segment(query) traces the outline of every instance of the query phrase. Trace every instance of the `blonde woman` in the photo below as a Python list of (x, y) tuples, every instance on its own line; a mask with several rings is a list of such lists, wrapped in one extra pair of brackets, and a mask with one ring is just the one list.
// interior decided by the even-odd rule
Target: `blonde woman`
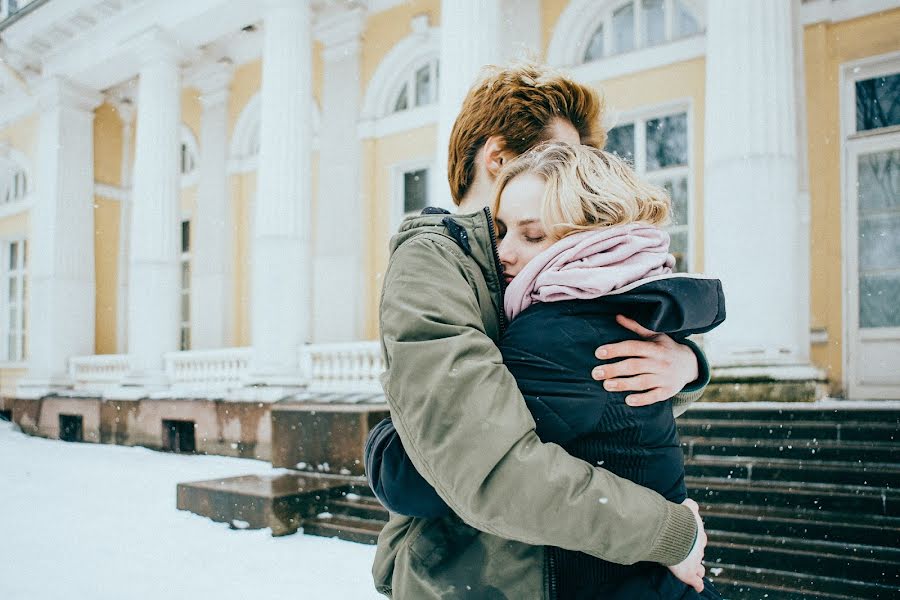
[[(543, 144), (511, 161), (498, 176), (494, 206), (499, 243), (498, 250), (506, 286), (504, 306), (509, 325), (500, 343), (504, 363), (514, 376), (535, 421), (535, 430), (542, 441), (560, 444), (569, 454), (654, 490), (670, 502), (686, 502), (683, 459), (671, 407), (664, 403), (637, 408), (626, 405), (624, 392), (607, 391), (592, 375), (591, 350), (597, 342), (608, 343), (640, 338), (617, 321), (616, 314), (631, 317), (647, 329), (679, 339), (714, 328), (725, 319), (724, 298), (719, 280), (675, 273), (668, 234), (660, 228), (668, 222), (671, 203), (664, 190), (641, 181), (618, 156), (591, 147), (554, 142)], [(719, 599), (718, 593), (706, 579), (691, 587), (679, 569), (654, 563), (623, 565), (559, 547), (546, 549), (549, 596), (558, 600), (606, 598)], [(440, 497), (421, 488), (428, 484), (408, 473), (386, 473), (382, 464), (376, 490), (389, 497), (421, 498), (432, 514)], [(401, 481), (415, 489), (384, 489)], [(704, 576), (703, 567), (696, 560), (698, 580)], [(546, 527), (553, 528), (554, 515), (548, 513)], [(553, 472), (534, 474), (552, 479)], [(601, 497), (596, 500), (605, 505), (611, 500)], [(414, 469), (406, 460), (401, 468)]]

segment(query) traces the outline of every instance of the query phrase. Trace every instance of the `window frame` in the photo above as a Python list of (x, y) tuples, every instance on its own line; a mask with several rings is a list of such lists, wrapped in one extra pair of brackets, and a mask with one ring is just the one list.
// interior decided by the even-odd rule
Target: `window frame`
[[(705, 34), (705, 24), (700, 15), (696, 14), (696, 10), (691, 11), (698, 25), (698, 29), (695, 33), (686, 35), (676, 35), (676, 9), (678, 0), (663, 0), (664, 36), (664, 41), (651, 45), (647, 44), (642, 4), (643, 0), (622, 0), (610, 3), (599, 12), (588, 29), (589, 33), (579, 44), (576, 64), (580, 65), (589, 64), (659, 46)], [(615, 41), (613, 22), (614, 13), (629, 4), (633, 5), (633, 45), (631, 49), (619, 52), (614, 49)], [(586, 60), (586, 53), (597, 30), (603, 26), (603, 56)], [(682, 0), (682, 3), (688, 11), (693, 8), (690, 4)]]
[[(192, 262), (193, 250), (193, 230), (192, 219), (190, 215), (183, 215), (179, 221), (179, 245), (180, 251), (179, 260), (179, 351), (190, 351), (192, 344), (192, 313), (191, 306), (193, 286), (193, 266)], [(184, 250), (182, 241), (184, 224), (188, 223), (188, 250)], [(184, 286), (183, 270), (186, 263), (188, 267), (188, 286)], [(185, 305), (189, 308), (186, 320), (183, 308)], [(184, 334), (187, 330), (187, 346), (184, 345)]]
[[(21, 366), (28, 363), (28, 303), (29, 299), (27, 291), (28, 283), (28, 268), (29, 264), (27, 236), (21, 235), (1, 238), (3, 246), (0, 250), (0, 257), (3, 267), (3, 279), (0, 289), (2, 296), (3, 317), (0, 321), (0, 334), (2, 341), (2, 352), (0, 352), (0, 365), (7, 367)], [(9, 352), (9, 337), (12, 333), (9, 321), (11, 306), (9, 302), (10, 280), (15, 276), (17, 281), (16, 308), (18, 326), (15, 332), (17, 336), (17, 351), (13, 357)], [(20, 244), (19, 259), (16, 268), (11, 269), (9, 265), (10, 257), (10, 248), (12, 244)]]
[[(429, 179), (437, 172), (436, 165), (434, 158), (430, 157), (409, 160), (397, 163), (391, 166), (392, 198), (390, 229), (391, 233), (395, 232), (405, 217), (416, 213), (412, 212), (408, 213), (404, 212), (405, 202), (405, 186), (404, 175), (411, 172), (422, 170), (427, 170)], [(429, 184), (426, 188), (426, 207), (434, 205), (431, 197), (433, 186)]]
[[(439, 55), (429, 55), (422, 60), (414, 63), (408, 68), (405, 77), (395, 82), (392, 93), (388, 97), (388, 105), (384, 113), (385, 117), (403, 114), (428, 107), (437, 106), (439, 102), (439, 82), (438, 78), (439, 68)], [(433, 96), (431, 102), (420, 104), (416, 103), (416, 75), (423, 67), (428, 67), (433, 87)], [(394, 110), (400, 94), (405, 88), (407, 95), (407, 105), (405, 109)]]
[(888, 397), (894, 393), (894, 387), (860, 382), (858, 369), (850, 354), (867, 342), (886, 342), (900, 338), (900, 327), (860, 328), (859, 301), (858, 198), (857, 194), (858, 176), (858, 158), (863, 155), (900, 147), (900, 125), (858, 132), (856, 128), (856, 82), (894, 73), (900, 73), (900, 52), (891, 52), (841, 64), (839, 74), (841, 166), (841, 207), (842, 241), (841, 289), (846, 301), (842, 303), (843, 341), (842, 345), (843, 387), (850, 396), (862, 394), (873, 397)]
[[(671, 102), (639, 108), (618, 113), (616, 120), (608, 129), (634, 124), (634, 156), (632, 165), (639, 177), (655, 185), (661, 185), (666, 180), (671, 180), (682, 176), (686, 178), (687, 186), (687, 201), (686, 212), (688, 219), (687, 224), (667, 226), (666, 231), (687, 232), (687, 241), (685, 263), (686, 272), (696, 272), (698, 260), (696, 254), (697, 241), (696, 184), (695, 178), (697, 156), (695, 151), (693, 103), (688, 98)], [(677, 115), (682, 113), (686, 116), (686, 142), (687, 164), (682, 166), (670, 167), (647, 172), (646, 123), (651, 120)]]

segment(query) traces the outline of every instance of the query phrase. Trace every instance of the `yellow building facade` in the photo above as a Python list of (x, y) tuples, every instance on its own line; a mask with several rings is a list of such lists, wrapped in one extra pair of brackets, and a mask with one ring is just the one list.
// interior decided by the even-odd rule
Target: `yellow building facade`
[[(378, 294), (388, 259), (388, 241), (406, 210), (422, 203), (448, 205), (440, 196), (439, 140), (449, 118), (438, 96), (446, 70), (452, 78), (451, 55), (441, 44), (442, 14), (454, 0), (413, 0), (402, 2), (313, 3), (305, 14), (312, 19), (308, 74), (304, 80), (311, 93), (309, 160), (301, 183), (308, 186), (313, 255), (344, 228), (315, 226), (344, 218), (357, 224), (346, 229), (357, 249), (341, 254), (360, 268), (354, 299), (347, 304), (354, 324), (333, 338), (314, 324), (303, 342), (328, 343), (378, 339)], [(883, 361), (886, 351), (900, 366), (895, 308), (871, 308), (886, 313), (872, 339), (850, 310), (860, 311), (858, 300), (848, 307), (848, 290), (859, 290), (855, 268), (858, 219), (852, 216), (851, 162), (863, 152), (880, 152), (888, 158), (893, 194), (898, 194), (898, 123), (851, 134), (854, 82), (882, 78), (896, 107), (900, 94), (900, 9), (891, 2), (857, 3), (822, 0), (790, 3), (793, 16), (797, 146), (808, 229), (808, 279), (794, 283), (808, 299), (808, 347), (801, 352), (824, 374), (831, 394), (897, 398), (897, 381), (889, 373), (869, 372), (853, 358), (858, 353)], [(525, 55), (563, 68), (605, 94), (611, 139), (647, 178), (667, 185), (684, 205), (672, 236), (683, 268), (694, 272), (710, 269), (706, 208), (718, 199), (706, 197), (708, 69), (709, 54), (718, 51), (707, 34), (708, 6), (703, 1), (670, 0), (655, 2), (536, 0), (506, 3), (531, 27), (515, 50), (496, 55), (500, 61)], [(191, 337), (207, 308), (191, 304), (199, 198), (203, 195), (204, 117), (211, 91), (197, 88), (190, 77), (199, 62), (223, 66), (227, 81), (215, 92), (224, 94), (224, 212), (215, 223), (225, 241), (220, 255), (226, 291), (218, 348), (253, 348), (253, 263), (255, 203), (260, 189), (260, 146), (274, 137), (259, 122), (267, 116), (264, 78), (269, 20), (247, 7), (233, 10), (240, 26), (197, 48), (168, 31), (184, 52), (176, 61), (183, 74), (179, 100), (178, 207), (183, 230), (180, 263), (189, 265), (178, 294), (185, 297), (178, 346), (170, 352), (210, 349)], [(129, 222), (121, 213), (139, 181), (141, 110), (140, 76), (131, 75), (102, 90), (93, 111), (93, 354), (129, 354), (127, 258), (122, 252)], [(0, 365), (0, 395), (11, 396), (30, 372), (30, 329), (41, 316), (27, 311), (28, 298), (10, 289), (10, 282), (28, 280), (31, 261), (12, 265), (11, 244), (30, 240), (40, 180), (40, 107), (8, 109), (0, 108), (0, 154), (9, 166), (7, 179), (15, 192), (15, 173), (26, 173), (27, 189), (0, 209), (0, 228), (6, 272), (0, 315), (5, 360)], [(43, 55), (26, 44), (66, 16), (54, 0), (34, 3), (6, 20), (2, 34), (16, 54), (1, 84), (8, 97), (25, 104), (40, 83), (29, 70)], [(358, 213), (343, 213), (329, 183), (322, 180), (322, 153), (355, 154), (353, 190), (358, 194)], [(353, 138), (334, 140), (325, 128), (332, 103), (322, 105), (329, 88), (358, 85)], [(680, 158), (668, 164), (647, 148), (659, 130), (684, 140)], [(897, 241), (879, 250), (879, 276), (900, 276)], [(359, 76), (336, 82), (331, 65), (342, 64), (349, 47)], [(177, 21), (178, 7), (161, 3), (154, 27)], [(74, 47), (114, 21), (101, 21), (66, 42)], [(593, 19), (580, 39), (573, 39), (572, 21)], [(131, 9), (153, 22), (152, 11), (135, 1)], [(878, 230), (883, 235), (900, 235), (900, 224)], [(337, 28), (353, 43), (322, 33)], [(45, 51), (54, 61), (65, 47)], [(900, 205), (895, 196), (889, 211)]]

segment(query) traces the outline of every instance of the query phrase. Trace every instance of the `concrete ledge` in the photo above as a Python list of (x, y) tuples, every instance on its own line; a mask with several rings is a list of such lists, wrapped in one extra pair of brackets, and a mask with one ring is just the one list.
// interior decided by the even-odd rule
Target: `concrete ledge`
[(234, 529), (256, 529), (271, 528), (273, 537), (295, 533), (301, 526), (303, 519), (315, 516), (318, 506), (325, 504), (330, 490), (347, 485), (348, 481), (338, 481), (333, 478), (319, 478), (295, 474), (282, 474), (265, 476), (251, 475), (204, 481), (181, 483), (177, 486), (176, 508), (210, 518), (214, 521), (227, 523)]

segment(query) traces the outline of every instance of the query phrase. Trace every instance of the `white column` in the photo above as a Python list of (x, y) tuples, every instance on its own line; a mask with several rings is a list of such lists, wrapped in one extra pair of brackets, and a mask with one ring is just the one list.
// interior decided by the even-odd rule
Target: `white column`
[(362, 10), (354, 10), (320, 22), (316, 30), (316, 37), (323, 42), (324, 76), (321, 101), (322, 107), (319, 161), (318, 198), (315, 223), (314, 297), (313, 342), (346, 342), (359, 340), (362, 330), (363, 308), (363, 207), (360, 182), (361, 144), (357, 132), (360, 104), (360, 34), (365, 19)]
[(232, 229), (227, 181), (227, 142), (226, 137), (228, 88), (232, 75), (232, 68), (229, 64), (215, 63), (194, 73), (190, 83), (199, 89), (203, 112), (201, 118), (198, 196), (194, 225), (196, 234), (192, 243), (192, 280), (191, 285), (192, 347), (196, 349), (223, 348), (226, 344), (226, 335), (232, 291), (230, 286)]
[(42, 84), (37, 93), (40, 110), (35, 186), (36, 199), (30, 215), (28, 282), (28, 317), (27, 330), (29, 371), (24, 386), (35, 389), (65, 382), (69, 356), (94, 354), (95, 348), (95, 315), (93, 130), (94, 108), (102, 102), (102, 95), (59, 78), (52, 78)]
[(128, 298), (129, 248), (131, 217), (132, 150), (134, 142), (134, 126), (135, 108), (132, 101), (119, 100), (116, 104), (116, 110), (122, 122), (122, 140), (120, 178), (120, 187), (123, 193), (120, 203), (119, 238), (119, 249), (117, 267), (117, 336), (116, 348), (118, 353), (127, 353), (127, 312)]
[(128, 347), (138, 373), (153, 374), (162, 372), (162, 354), (179, 348), (180, 298), (180, 205), (179, 139), (181, 86), (178, 48), (158, 32), (152, 32), (139, 51), (143, 61), (139, 74), (136, 143), (130, 236), (130, 254), (128, 320)]
[(807, 288), (809, 272), (798, 221), (801, 217), (795, 88), (794, 27), (790, 0), (756, 0), (752, 2), (708, 2), (707, 27), (705, 157), (705, 265), (709, 274), (722, 278), (729, 316), (724, 324), (707, 336), (709, 358), (716, 365), (750, 365), (807, 364), (809, 343)]
[(310, 242), (311, 224), (311, 164), (310, 157), (312, 106), (311, 52), (312, 48), (310, 7), (307, 2), (288, 0), (269, 0), (265, 6), (261, 102), (261, 127), (257, 193), (254, 205), (251, 273), (251, 332), (257, 373), (273, 375), (290, 371), (299, 345), (310, 340), (312, 290)]
[(498, 63), (502, 57), (500, 46), (501, 0), (441, 0), (441, 24), (438, 139), (436, 153), (437, 171), (432, 178), (430, 203), (438, 206), (453, 207), (447, 179), (447, 159), (450, 134), (463, 100), (484, 65)]

